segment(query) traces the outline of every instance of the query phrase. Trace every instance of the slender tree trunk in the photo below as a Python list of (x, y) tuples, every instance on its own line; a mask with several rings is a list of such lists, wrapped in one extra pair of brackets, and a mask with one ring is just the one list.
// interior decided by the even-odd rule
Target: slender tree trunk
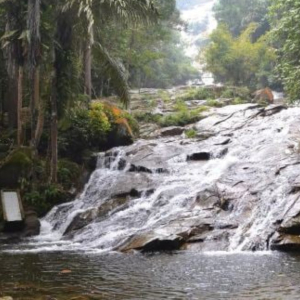
[(50, 182), (52, 183), (56, 183), (57, 181), (57, 168), (58, 156), (57, 145), (58, 145), (57, 141), (58, 137), (57, 116), (57, 86), (56, 71), (54, 71), (52, 82), (52, 86), (51, 105), (51, 157), (50, 178)]
[(34, 80), (34, 102), (35, 108), (38, 112), (37, 117), (37, 126), (36, 124), (34, 139), (36, 147), (38, 147), (42, 133), (43, 133), (44, 123), (44, 104), (42, 100), (40, 98), (40, 73), (39, 68), (37, 68), (35, 73)]
[(30, 144), (33, 149), (36, 149), (35, 136), (36, 118), (36, 107), (34, 93), (35, 82), (34, 77), (34, 69), (33, 72), (31, 75), (32, 75), (30, 79), (31, 92), (30, 103), (30, 108), (31, 126), (31, 137)]
[(31, 145), (34, 150), (37, 150), (36, 128), (39, 110), (39, 88), (40, 81), (39, 68), (39, 62), (41, 54), (40, 51), (41, 40), (40, 33), (40, 19), (41, 15), (40, 4), (40, 0), (28, 0), (28, 14), (27, 18), (28, 22), (29, 42), (29, 48), (28, 52), (29, 60), (29, 66), (31, 85), (31, 97), (30, 101), (31, 121)]
[(92, 59), (91, 46), (88, 42), (87, 44), (88, 44), (85, 49), (84, 54), (84, 88), (85, 88), (84, 92), (88, 97), (90, 101), (91, 99), (92, 88), (91, 77), (91, 63)]
[(23, 97), (23, 66), (19, 66), (18, 75), (18, 91), (17, 110), (17, 145), (20, 147), (22, 144), (22, 115)]
[(8, 100), (8, 123), (10, 128), (17, 128), (18, 112), (17, 114), (18, 100), (18, 92), (17, 94), (18, 88), (18, 77), (17, 72), (13, 72), (15, 73), (9, 78), (8, 91), (9, 89)]
[(88, 36), (88, 38), (85, 44), (84, 57), (84, 92), (88, 97), (90, 101), (92, 97), (92, 47), (94, 42), (93, 33), (94, 32), (90, 32)]

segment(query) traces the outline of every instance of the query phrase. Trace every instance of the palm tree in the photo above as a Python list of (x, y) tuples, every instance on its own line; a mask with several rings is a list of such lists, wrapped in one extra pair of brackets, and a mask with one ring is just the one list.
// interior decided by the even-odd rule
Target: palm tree
[[(120, 22), (129, 23), (149, 22), (155, 20), (158, 15), (157, 10), (152, 0), (83, 0), (67, 0), (62, 9), (62, 14), (75, 7), (78, 12), (78, 20), (84, 29), (86, 38), (84, 42), (83, 58), (84, 80), (84, 91), (88, 98), (92, 99), (92, 51), (94, 47), (105, 66), (105, 72), (108, 78), (110, 78), (116, 92), (119, 97), (122, 104), (127, 107), (130, 101), (126, 73), (121, 64), (112, 58), (99, 40), (94, 40), (94, 28), (95, 18), (100, 19), (104, 22), (111, 19)], [(55, 182), (57, 179), (57, 118), (58, 113), (57, 110), (58, 105), (57, 100), (58, 96), (57, 92), (58, 76), (60, 67), (59, 60), (59, 54), (66, 44), (66, 29), (71, 28), (65, 24), (62, 28), (58, 17), (56, 36), (58, 47), (54, 53), (54, 72), (52, 88), (51, 105), (51, 114), (52, 118), (51, 125), (51, 164), (50, 181)]]
[(122, 102), (125, 106), (129, 104), (130, 99), (128, 93), (127, 79), (124, 71), (121, 65), (113, 59), (105, 49), (100, 40), (94, 40), (95, 20), (99, 23), (103, 22), (108, 22), (112, 20), (116, 22), (122, 22), (126, 25), (129, 23), (137, 24), (137, 23), (154, 21), (159, 16), (153, 0), (125, 0), (121, 1), (117, 0), (106, 0), (102, 1), (98, 0), (69, 0), (65, 6), (65, 10), (73, 6), (77, 7), (79, 16), (82, 16), (81, 20), (85, 28), (85, 32), (84, 55), (83, 63), (84, 67), (84, 91), (90, 100), (92, 97), (92, 53), (93, 47), (97, 49), (98, 53), (102, 59), (105, 66), (105, 73), (110, 77), (116, 91)]

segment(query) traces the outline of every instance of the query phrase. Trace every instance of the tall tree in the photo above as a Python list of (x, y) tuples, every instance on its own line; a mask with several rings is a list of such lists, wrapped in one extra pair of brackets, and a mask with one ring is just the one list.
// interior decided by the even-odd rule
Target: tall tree
[(300, 29), (300, 1), (298, 0), (292, 1), (274, 0), (270, 12), (270, 16), (272, 27), (272, 32), (274, 44), (277, 49), (277, 72), (286, 92), (288, 95), (291, 101), (300, 100), (300, 87), (298, 83), (300, 79), (300, 39), (299, 35)]
[(40, 73), (39, 68), (41, 53), (41, 44), (40, 25), (41, 15), (40, 0), (28, 0), (28, 15), (27, 19), (28, 25), (29, 42), (28, 51), (28, 61), (30, 76), (30, 89), (31, 97), (30, 101), (31, 123), (31, 144), (34, 149), (36, 148), (38, 143), (38, 139), (41, 134), (43, 119), (43, 110), (41, 106), (40, 97)]
[(268, 8), (270, 4), (270, 0), (222, 0), (218, 1), (214, 8), (216, 18), (219, 24), (226, 24), (232, 34), (236, 37), (241, 34), (241, 32), (247, 28), (249, 24), (254, 22), (258, 24), (258, 25), (253, 35), (255, 39), (266, 33), (269, 29), (268, 14)]
[[(80, 19), (87, 37), (84, 48), (84, 91), (90, 100), (91, 96), (92, 85), (91, 81), (92, 77), (91, 71), (92, 59), (92, 48), (94, 44), (94, 30), (95, 16), (104, 19), (113, 18), (116, 22), (121, 20), (126, 23), (130, 22), (135, 23), (152, 20), (157, 17), (157, 11), (152, 1), (146, 0), (129, 0), (125, 1), (111, 0), (102, 1), (88, 0), (70, 0), (63, 6), (62, 13), (77, 7), (78, 9), (78, 14), (81, 18)], [(100, 41), (96, 41), (97, 50), (101, 58), (105, 65), (105, 72), (112, 80), (115, 90), (120, 97), (121, 102), (126, 106), (128, 105), (130, 100), (128, 90), (127, 80), (121, 67), (109, 54)], [(57, 180), (57, 101), (58, 96), (57, 92), (58, 78), (60, 69), (58, 51), (54, 51), (54, 67), (51, 102), (51, 167), (51, 181), (54, 182)], [(57, 25), (57, 33), (56, 35), (59, 47), (63, 47), (66, 42), (65, 39), (60, 39), (61, 35), (64, 35), (65, 29), (70, 27), (66, 25), (62, 28), (58, 20)]]
[(1, 39), (2, 41), (2, 47), (4, 50), (4, 57), (6, 62), (8, 78), (8, 101), (9, 123), (11, 128), (17, 127), (17, 143), (20, 147), (21, 143), (22, 125), (21, 114), (23, 99), (23, 72), (25, 49), (25, 34), (24, 36), (25, 28), (24, 14), (26, 1), (22, 0), (20, 1), (8, 0), (3, 0), (0, 4), (2, 5), (6, 20), (5, 27), (5, 32)]

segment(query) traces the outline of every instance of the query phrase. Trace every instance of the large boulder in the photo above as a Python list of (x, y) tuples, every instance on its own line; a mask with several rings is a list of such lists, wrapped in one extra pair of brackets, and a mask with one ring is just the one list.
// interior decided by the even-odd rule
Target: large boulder
[(276, 233), (272, 240), (270, 247), (271, 250), (276, 250), (286, 252), (300, 251), (300, 237), (299, 235), (281, 234)]
[(274, 102), (274, 96), (272, 90), (270, 88), (266, 87), (266, 88), (259, 90), (255, 91), (252, 96), (254, 97), (254, 102), (258, 103), (262, 103), (266, 102), (268, 104), (273, 104)]
[(155, 252), (170, 251), (179, 250), (184, 243), (184, 239), (182, 237), (175, 235), (171, 236), (166, 234), (166, 236), (154, 234), (150, 234), (148, 235), (134, 236), (125, 246), (121, 246), (117, 251), (127, 252), (133, 250), (138, 250), (144, 253), (149, 252)]

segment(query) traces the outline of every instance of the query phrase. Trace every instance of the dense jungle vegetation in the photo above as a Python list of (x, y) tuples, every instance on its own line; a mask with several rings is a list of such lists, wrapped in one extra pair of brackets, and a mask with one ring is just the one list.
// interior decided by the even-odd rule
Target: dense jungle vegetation
[(292, 101), (299, 99), (300, 95), (299, 86), (294, 83), (298, 81), (299, 71), (299, 39), (297, 34), (299, 25), (299, 15), (300, 1), (266, 0), (254, 0), (250, 1), (242, 0), (222, 0), (217, 2), (214, 9), (218, 25), (217, 29), (211, 34), (211, 42), (205, 51), (201, 51), (200, 56), (200, 60), (205, 62), (209, 71), (213, 73), (217, 81), (227, 84), (231, 84), (243, 86), (247, 86), (254, 89), (270, 86), (279, 90), (283, 88)]
[(92, 152), (107, 149), (113, 146), (131, 143), (138, 130), (137, 122), (126, 112), (107, 102), (95, 102), (91, 103), (91, 99), (113, 95), (117, 96), (123, 107), (127, 107), (130, 101), (129, 88), (154, 87), (163, 88), (185, 83), (187, 79), (194, 78), (199, 72), (193, 68), (190, 60), (185, 56), (183, 47), (180, 43), (180, 33), (178, 29), (183, 26), (175, 0), (168, 1), (158, 0), (153, 1), (143, 0), (120, 1), (72, 0), (61, 1), (35, 0), (0, 0), (0, 30), (1, 40), (0, 63), (0, 124), (1, 128), (0, 145), (0, 188), (19, 188), (29, 204), (43, 203), (42, 213), (53, 204), (70, 199), (69, 191), (81, 184), (79, 178), (89, 166)]

